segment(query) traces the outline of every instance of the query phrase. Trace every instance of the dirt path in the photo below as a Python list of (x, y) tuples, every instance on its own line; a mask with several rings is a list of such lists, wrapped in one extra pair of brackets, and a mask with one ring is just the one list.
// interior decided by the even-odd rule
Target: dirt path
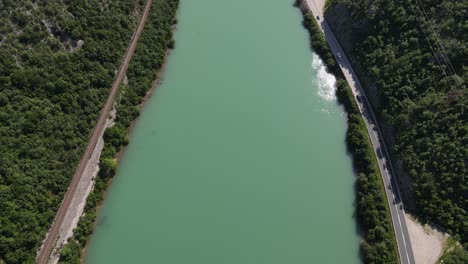
[(78, 185), (99, 138), (105, 127), (106, 120), (113, 105), (116, 93), (126, 73), (130, 61), (133, 55), (139, 38), (143, 30), (153, 1), (151, 0), (147, 0), (147, 2), (143, 13), (140, 19), (138, 26), (131, 39), (130, 44), (127, 50), (123, 61), (121, 65), (116, 78), (113, 84), (107, 101), (100, 114), (99, 118), (90, 138), (86, 149), (73, 177), (60, 207), (50, 230), (43, 244), (43, 246), (37, 258), (37, 263), (41, 264), (45, 264), (48, 262), (51, 251), (54, 246), (64, 219), (68, 211)]

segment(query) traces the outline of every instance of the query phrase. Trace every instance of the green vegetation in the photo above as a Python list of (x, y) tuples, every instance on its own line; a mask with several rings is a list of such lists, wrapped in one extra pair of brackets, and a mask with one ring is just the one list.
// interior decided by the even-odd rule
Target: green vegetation
[(62, 250), (60, 254), (60, 263), (76, 264), (80, 264), (81, 263), (80, 258), (81, 249), (80, 244), (79, 244), (74, 240), (70, 239), (67, 244)]
[(337, 96), (339, 100), (345, 107), (348, 117), (348, 128), (346, 136), (346, 141), (349, 149), (353, 156), (354, 164), (357, 171), (359, 173), (356, 184), (357, 192), (357, 213), (361, 226), (365, 231), (364, 240), (361, 246), (362, 254), (366, 263), (398, 263), (397, 250), (393, 227), (390, 217), (390, 211), (385, 193), (385, 189), (374, 152), (371, 145), (367, 130), (351, 90), (347, 82), (340, 78), (337, 82)]
[(362, 76), (364, 83), (370, 98), (376, 98), (373, 103), (382, 121), (391, 126), (392, 130), (388, 129), (385, 135), (389, 142), (395, 142), (392, 150), (402, 162), (411, 182), (411, 193), (414, 197), (416, 205), (413, 209), (423, 220), (430, 221), (446, 229), (467, 248), (468, 244), (468, 182), (466, 178), (468, 174), (468, 93), (466, 86), (468, 75), (466, 64), (468, 56), (467, 35), (467, 15), (468, 2), (452, 0), (403, 0), (370, 2), (363, 0), (334, 0), (326, 15), (335, 31), (350, 32), (351, 39), (342, 40), (348, 43), (348, 52)]
[(131, 125), (139, 113), (139, 107), (144, 97), (151, 87), (153, 81), (163, 66), (168, 48), (174, 47), (174, 41), (172, 35), (173, 27), (176, 22), (176, 16), (179, 0), (154, 0), (150, 13), (143, 32), (139, 40), (135, 53), (127, 71), (128, 85), (121, 90), (120, 99), (117, 103), (117, 114), (115, 126), (105, 130), (104, 137), (105, 145), (100, 158), (100, 170), (95, 182), (95, 187), (87, 199), (84, 214), (80, 219), (73, 236), (60, 252), (60, 263), (80, 263), (81, 253), (93, 231), (96, 219), (96, 209), (103, 199), (109, 179), (114, 176), (117, 166), (115, 158), (118, 151), (129, 142), (128, 133)]
[(444, 255), (439, 261), (439, 263), (448, 264), (463, 264), (468, 263), (468, 253), (467, 251), (457, 247), (457, 248), (454, 249), (445, 254)]
[(328, 8), (336, 4), (336, 0), (325, 0), (324, 9), (323, 11), (325, 12), (323, 13), (327, 12)]
[(349, 149), (353, 156), (354, 165), (358, 175), (356, 183), (357, 195), (357, 215), (364, 234), (364, 240), (361, 245), (361, 253), (366, 263), (399, 263), (398, 257), (396, 243), (384, 186), (378, 167), (376, 158), (370, 142), (365, 124), (348, 83), (343, 79), (343, 75), (315, 19), (309, 11), (304, 12), (304, 25), (311, 35), (311, 44), (313, 49), (322, 59), (326, 65), (328, 70), (337, 76), (337, 96), (341, 104), (343, 104), (348, 115), (348, 128), (346, 136), (346, 141)]
[(8, 263), (34, 263), (37, 250), (53, 220), (70, 180), (83, 153), (89, 136), (110, 89), (116, 70), (119, 66), (136, 23), (135, 10), (141, 9), (141, 1), (53, 0), (20, 1), (2, 0), (0, 4), (0, 192), (0, 259)]
[(468, 263), (468, 251), (464, 250), (461, 246), (460, 248), (460, 243), (452, 238), (448, 238), (444, 243), (443, 253), (441, 257), (439, 259), (437, 263), (441, 263), (462, 264)]

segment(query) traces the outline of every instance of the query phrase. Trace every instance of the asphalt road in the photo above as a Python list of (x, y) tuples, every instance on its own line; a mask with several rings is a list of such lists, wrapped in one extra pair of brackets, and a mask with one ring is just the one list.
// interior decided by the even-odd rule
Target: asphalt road
[(42, 264), (46, 264), (49, 260), (50, 253), (55, 244), (61, 227), (72, 200), (78, 184), (84, 172), (88, 161), (105, 126), (105, 123), (114, 102), (115, 96), (122, 81), (126, 73), (130, 61), (133, 55), (139, 38), (143, 30), (152, 4), (152, 0), (148, 0), (138, 25), (131, 39), (118, 73), (110, 91), (110, 93), (105, 105), (101, 111), (98, 121), (91, 135), (86, 149), (72, 179), (69, 187), (66, 193), (47, 237), (43, 244), (43, 247), (37, 258), (37, 263)]
[[(386, 147), (381, 135), (382, 134), (368, 100), (364, 93), (361, 85), (351, 65), (327, 23), (323, 17), (323, 1), (317, 0), (305, 0), (315, 17), (319, 17), (318, 21), (321, 28), (325, 35), (326, 39), (337, 59), (346, 79), (351, 87), (360, 111), (364, 119), (371, 142), (376, 155), (383, 180), (388, 201), (391, 213), (392, 220), (397, 242), (400, 259), (401, 264), (414, 264), (415, 262), (405, 218), (405, 213), (399, 189), (394, 175), (395, 175), (391, 162), (389, 162), (389, 155)], [(340, 58), (336, 55), (339, 53), (341, 54)], [(359, 100), (356, 99), (359, 95)]]

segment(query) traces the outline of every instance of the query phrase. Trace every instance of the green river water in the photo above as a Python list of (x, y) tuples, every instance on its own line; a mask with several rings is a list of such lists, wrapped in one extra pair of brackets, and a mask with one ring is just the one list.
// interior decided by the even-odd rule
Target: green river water
[(133, 132), (132, 137), (98, 218), (98, 222), (85, 262), (94, 264), (139, 263), (183, 264), (251, 264), (360, 263), (358, 255), (359, 241), (354, 214), (353, 171), (350, 157), (346, 154), (345, 139), (346, 122), (342, 107), (338, 106), (333, 95), (333, 77), (325, 73), (319, 61), (309, 48), (309, 38), (302, 26), (300, 13), (291, 0), (181, 0), (175, 50), (170, 55), (163, 81), (147, 104)]

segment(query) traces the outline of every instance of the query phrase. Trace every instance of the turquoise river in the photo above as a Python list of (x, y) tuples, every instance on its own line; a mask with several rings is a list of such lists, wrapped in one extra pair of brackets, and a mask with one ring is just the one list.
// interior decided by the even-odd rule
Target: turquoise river
[(86, 262), (92, 264), (146, 263), (179, 264), (310, 264), (318, 263), (343, 264), (359, 263), (359, 241), (354, 214), (354, 175), (350, 158), (346, 151), (345, 140), (346, 122), (342, 107), (334, 99), (333, 78), (325, 72), (319, 59), (310, 50), (308, 34), (301, 25), (302, 16), (291, 0), (181, 0), (175, 50), (170, 54), (163, 81), (147, 104), (131, 136), (131, 140), (98, 217), (98, 223), (87, 253)]

